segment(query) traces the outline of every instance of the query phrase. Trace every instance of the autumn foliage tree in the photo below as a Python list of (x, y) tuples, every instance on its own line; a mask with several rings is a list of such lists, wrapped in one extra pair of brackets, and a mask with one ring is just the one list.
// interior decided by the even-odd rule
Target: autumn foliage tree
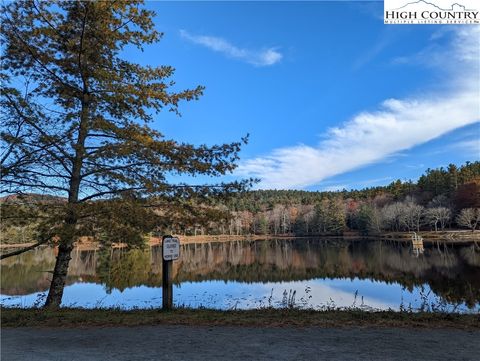
[(142, 49), (146, 45), (158, 42), (162, 36), (154, 27), (153, 12), (142, 8), (142, 1), (29, 1), (9, 2), (2, 7), (1, 17), (2, 48), (2, 108), (8, 110), (3, 114), (2, 145), (2, 193), (34, 193), (64, 196), (66, 201), (53, 205), (43, 213), (41, 232), (45, 241), (55, 238), (59, 248), (46, 306), (57, 307), (61, 302), (73, 244), (81, 236), (90, 235), (106, 241), (117, 240), (141, 244), (142, 233), (158, 225), (158, 214), (152, 209), (160, 204), (169, 207), (170, 214), (188, 213), (194, 218), (197, 211), (191, 205), (191, 198), (200, 197), (204, 205), (212, 195), (243, 189), (250, 181), (204, 185), (172, 184), (170, 174), (220, 176), (230, 172), (235, 168), (241, 145), (247, 140), (214, 146), (185, 144), (165, 137), (150, 125), (160, 111), (178, 112), (179, 102), (199, 99), (204, 89), (201, 85), (182, 91), (172, 91), (174, 68), (170, 66), (145, 66), (122, 59), (122, 53), (126, 47)]

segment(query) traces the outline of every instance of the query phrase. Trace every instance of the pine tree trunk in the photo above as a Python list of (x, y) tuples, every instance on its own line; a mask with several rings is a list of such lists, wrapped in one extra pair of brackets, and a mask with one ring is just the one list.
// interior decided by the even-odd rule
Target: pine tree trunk
[(53, 272), (53, 276), (46, 302), (44, 308), (59, 308), (61, 303), (68, 270), (69, 262), (71, 258), (71, 252), (73, 248), (73, 244), (65, 244), (61, 243), (59, 247), (55, 267)]
[(77, 215), (75, 211), (75, 206), (78, 202), (81, 179), (81, 174), (85, 153), (85, 142), (88, 132), (89, 110), (89, 102), (88, 88), (86, 83), (84, 83), (82, 106), (77, 143), (76, 144), (76, 153), (73, 162), (68, 199), (69, 208), (64, 221), (65, 231), (64, 239), (61, 239), (60, 243), (52, 280), (46, 302), (44, 308), (56, 308), (60, 307), (61, 303), (67, 276), (69, 263), (75, 237), (75, 227), (77, 223)]

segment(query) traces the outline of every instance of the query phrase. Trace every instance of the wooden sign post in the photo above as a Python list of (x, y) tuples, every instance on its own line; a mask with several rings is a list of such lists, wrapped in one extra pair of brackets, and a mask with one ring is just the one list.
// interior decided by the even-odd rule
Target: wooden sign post
[(167, 236), (163, 236), (162, 241), (162, 307), (164, 310), (168, 310), (172, 309), (173, 305), (172, 266), (173, 260), (179, 259), (180, 249), (180, 243), (178, 238), (169, 235)]

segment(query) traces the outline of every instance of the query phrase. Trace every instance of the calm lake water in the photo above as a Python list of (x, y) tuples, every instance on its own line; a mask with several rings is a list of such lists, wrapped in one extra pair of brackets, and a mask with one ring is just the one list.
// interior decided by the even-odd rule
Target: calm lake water
[[(294, 240), (240, 241), (182, 245), (180, 259), (174, 262), (174, 302), (177, 306), (202, 307), (224, 309), (242, 309), (266, 307), (336, 308), (356, 307), (368, 310), (402, 309), (459, 312), (480, 312), (480, 251), (472, 245), (452, 247), (437, 246), (427, 247), (423, 255), (416, 256), (409, 245), (395, 242), (311, 240)], [(161, 307), (161, 247), (157, 246), (144, 250), (126, 250), (122, 249), (93, 251), (73, 250), (63, 301), (63, 306), (139, 308)], [(54, 248), (41, 248), (1, 262), (1, 288), (0, 303), (6, 306), (30, 307), (42, 304), (46, 294), (55, 260)]]

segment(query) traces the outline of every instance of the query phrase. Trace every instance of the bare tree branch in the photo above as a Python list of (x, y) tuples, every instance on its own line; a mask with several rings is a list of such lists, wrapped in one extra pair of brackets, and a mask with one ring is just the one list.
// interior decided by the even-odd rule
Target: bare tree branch
[(32, 245), (25, 248), (8, 253), (0, 255), (0, 260), (15, 256), (26, 252), (36, 248), (37, 247), (41, 245), (45, 244), (51, 240), (51, 238), (47, 238)]

